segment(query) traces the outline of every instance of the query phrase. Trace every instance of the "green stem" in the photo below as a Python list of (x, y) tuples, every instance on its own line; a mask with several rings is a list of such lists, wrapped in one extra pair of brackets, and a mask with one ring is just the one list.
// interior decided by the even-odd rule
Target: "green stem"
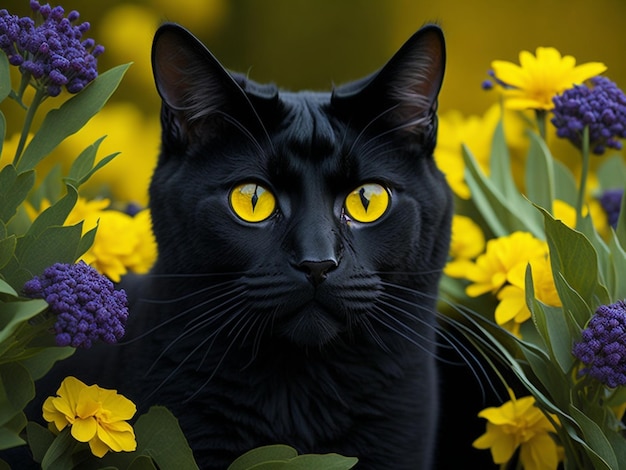
[(546, 125), (547, 113), (545, 110), (537, 109), (536, 111), (535, 109), (536, 121), (539, 133), (541, 137), (544, 142), (546, 141)]
[(585, 126), (583, 130), (582, 141), (582, 147), (581, 151), (582, 157), (582, 165), (578, 197), (576, 207), (576, 225), (579, 229), (582, 219), (582, 211), (584, 203), (586, 190), (586, 186), (589, 169), (589, 162), (590, 158), (589, 151), (589, 127)]
[(13, 161), (13, 165), (17, 167), (24, 150), (30, 129), (33, 123), (34, 117), (39, 106), (47, 96), (43, 89), (37, 88), (35, 94), (31, 103), (27, 110), (20, 138)]

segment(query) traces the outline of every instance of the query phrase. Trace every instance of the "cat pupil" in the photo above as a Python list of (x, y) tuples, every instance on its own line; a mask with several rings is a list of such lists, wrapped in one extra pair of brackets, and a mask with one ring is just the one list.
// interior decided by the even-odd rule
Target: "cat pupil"
[(362, 204), (365, 209), (366, 213), (367, 212), (370, 202), (370, 201), (365, 195), (365, 189), (366, 188), (362, 187), (359, 192), (360, 199)]
[(255, 209), (259, 198), (257, 193), (259, 188), (256, 184), (254, 192), (251, 198), (252, 209), (253, 213)]

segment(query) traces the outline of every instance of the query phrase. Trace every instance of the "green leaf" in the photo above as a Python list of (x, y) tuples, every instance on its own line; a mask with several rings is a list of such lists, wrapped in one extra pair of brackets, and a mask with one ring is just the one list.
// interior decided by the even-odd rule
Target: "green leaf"
[(282, 461), (284, 462), (298, 456), (298, 452), (293, 448), (285, 445), (269, 445), (250, 450), (238, 458), (229, 466), (227, 470), (246, 470), (251, 468), (256, 465), (270, 461)]
[(49, 305), (42, 299), (31, 299), (33, 300), (10, 302), (4, 302), (0, 301), (0, 343), (11, 339), (15, 332), (22, 324), (45, 310)]
[(553, 160), (553, 165), (555, 181), (555, 198), (563, 201), (575, 208), (575, 206), (578, 195), (578, 190), (577, 183), (568, 167), (567, 167), (562, 163), (556, 160)]
[(7, 55), (3, 53), (0, 53), (0, 102), (4, 100), (10, 93), (12, 89), (10, 73), (10, 66)]
[(77, 441), (76, 442), (70, 433), (70, 427), (68, 426), (57, 435), (48, 449), (41, 462), (42, 470), (65, 470), (73, 468), (72, 455), (72, 450), (75, 446)]
[(492, 181), (484, 175), (467, 147), (463, 145), (463, 154), (466, 167), (466, 181), (472, 195), (472, 200), (495, 236), (505, 236), (517, 230), (530, 232), (539, 237), (543, 237), (543, 228), (537, 223), (538, 215), (532, 208), (531, 204), (518, 193), (512, 201), (508, 200)]
[(611, 231), (609, 242), (611, 265), (613, 272), (613, 285), (610, 291), (610, 295), (612, 299), (626, 299), (626, 252), (621, 244), (620, 244), (614, 231)]
[[(56, 347), (34, 348), (30, 347), (26, 352), (28, 355), (22, 359), (19, 362), (29, 373), (33, 380), (38, 380), (43, 377), (49, 372), (56, 362), (68, 358), (76, 351), (75, 348), (69, 347)], [(52, 343), (54, 337), (51, 333), (50, 338)]]
[(75, 255), (75, 259), (78, 259), (89, 250), (89, 248), (93, 245), (97, 231), (98, 225), (84, 234), (81, 239), (76, 251)]
[(95, 160), (98, 148), (106, 136), (103, 136), (86, 149), (74, 160), (68, 176), (64, 179), (66, 183), (71, 184), (78, 188), (83, 184), (95, 173), (115, 158), (119, 153), (119, 152), (106, 156), (94, 165)]
[(197, 469), (198, 467), (195, 462), (192, 452), (181, 430), (177, 419), (165, 407), (153, 406), (146, 414), (139, 417), (134, 427), (137, 441), (137, 452), (151, 456), (160, 468), (174, 468)]
[(6, 120), (4, 115), (1, 111), (0, 114), (0, 155), (2, 155), (2, 153), (6, 136)]
[(500, 119), (494, 131), (491, 148), (490, 159), (490, 179), (498, 190), (508, 199), (513, 196), (519, 195), (515, 182), (513, 179), (510, 164), (510, 156), (505, 137), (502, 118)]
[(33, 187), (35, 180), (35, 175), (32, 171), (23, 173), (18, 175), (15, 168), (11, 165), (6, 165), (0, 172), (0, 221), (7, 223), (14, 216), (17, 211), (18, 206), (22, 204)]
[(623, 157), (619, 155), (615, 155), (610, 157), (598, 167), (595, 173), (600, 183), (600, 187), (605, 190), (608, 189), (624, 188), (624, 183), (626, 180), (626, 166), (623, 160)]
[(143, 455), (139, 455), (131, 462), (127, 469), (128, 470), (157, 470), (153, 460), (148, 456)]
[(63, 184), (62, 177), (63, 173), (61, 164), (55, 164), (47, 173), (42, 181), (34, 189), (29, 196), (29, 201), (34, 209), (40, 210), (44, 199), (51, 204), (57, 201), (65, 192), (66, 185)]
[(18, 412), (14, 417), (0, 427), (0, 449), (6, 449), (18, 446), (24, 445), (25, 443), (21, 436), (21, 432), (25, 428), (27, 421), (25, 414), (22, 412)]
[[(62, 226), (78, 200), (78, 193), (73, 187), (68, 185), (66, 195), (58, 201), (39, 214), (32, 224), (26, 235), (37, 239), (46, 230), (52, 226)], [(54, 250), (57, 247), (51, 246), (50, 249)]]
[(622, 247), (626, 249), (626, 191), (625, 189), (621, 202), (621, 207), (624, 210), (620, 210), (616, 230), (618, 240)]
[[(1, 279), (0, 280), (0, 294), (8, 295), (14, 297), (18, 297), (18, 295), (16, 291), (5, 281)], [(0, 311), (2, 311), (1, 308), (0, 306)]]
[(530, 138), (530, 145), (526, 161), (526, 168), (525, 182), (526, 194), (531, 202), (552, 211), (553, 202), (555, 198), (555, 180), (553, 162), (553, 158), (543, 139), (539, 135), (534, 132), (529, 132)]
[(105, 104), (118, 86), (130, 64), (125, 64), (113, 68), (100, 75), (83, 90), (62, 104), (59, 108), (49, 111), (39, 129), (25, 150), (18, 164), (19, 173), (32, 169), (67, 137), (81, 129)]
[(10, 261), (14, 254), (17, 241), (16, 236), (12, 235), (6, 238), (0, 239), (0, 270)]
[(21, 286), (34, 276), (42, 273), (44, 269), (55, 263), (72, 263), (76, 260), (75, 255), (81, 239), (82, 223), (71, 226), (54, 226), (46, 228), (38, 237), (26, 236), (18, 239), (16, 250), (16, 256), (17, 260), (5, 269), (5, 278), (11, 285)]
[(301, 455), (290, 460), (284, 469), (295, 470), (348, 470), (354, 467), (357, 463), (359, 459), (352, 457), (346, 457), (336, 454), (326, 454), (322, 455), (310, 454), (305, 455)]
[(549, 247), (550, 257), (553, 272), (556, 278), (559, 272), (567, 282), (580, 296), (588, 305), (594, 305), (595, 301), (594, 295), (597, 290), (598, 266), (597, 253), (589, 241), (583, 234), (568, 227), (559, 220), (555, 220), (545, 209), (539, 208), (544, 216), (546, 236)]
[(27, 438), (30, 449), (36, 462), (41, 463), (45, 455), (55, 438), (54, 434), (46, 428), (34, 422), (28, 422), (26, 428)]
[(619, 468), (618, 462), (611, 445), (600, 427), (584, 413), (573, 405), (570, 405), (570, 414), (576, 421), (580, 427), (584, 437), (585, 441), (589, 447), (585, 450), (594, 463), (594, 468), (598, 469), (602, 468), (611, 469), (615, 469)]
[(617, 461), (620, 462), (620, 469), (625, 469), (626, 463), (626, 441), (623, 435), (619, 433), (612, 430), (609, 430), (606, 435), (606, 436), (614, 451), (616, 456)]
[(0, 441), (0, 450), (12, 447), (22, 444), (23, 440), (19, 436), (19, 434), (26, 424), (26, 419), (23, 412), (24, 408), (35, 396), (35, 387), (32, 379), (26, 370), (19, 364), (10, 362), (0, 365), (0, 429), (2, 429), (2, 438)]

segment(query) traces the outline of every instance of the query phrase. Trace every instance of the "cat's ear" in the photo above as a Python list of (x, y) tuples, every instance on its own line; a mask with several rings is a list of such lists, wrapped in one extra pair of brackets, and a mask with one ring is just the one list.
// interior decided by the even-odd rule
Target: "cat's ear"
[[(259, 120), (254, 109), (242, 87), (203, 44), (191, 32), (176, 24), (164, 24), (156, 31), (152, 48), (152, 65), (156, 87), (168, 114), (167, 120), (175, 120), (174, 125), (186, 134), (199, 122), (203, 122), (205, 117), (213, 117), (228, 119), (246, 126), (248, 120)], [(206, 135), (207, 129), (203, 128), (202, 132)]]
[(438, 95), (442, 85), (445, 67), (445, 43), (442, 30), (437, 25), (428, 25), (416, 32), (380, 70), (367, 78), (335, 89), (332, 96), (332, 103), (337, 109), (370, 122), (381, 121), (395, 129), (402, 129), (420, 134), (425, 126), (431, 126), (436, 112)]

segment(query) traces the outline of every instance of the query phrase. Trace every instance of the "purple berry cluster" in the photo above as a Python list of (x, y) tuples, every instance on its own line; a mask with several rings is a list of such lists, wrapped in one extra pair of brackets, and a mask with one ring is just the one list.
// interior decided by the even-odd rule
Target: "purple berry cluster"
[(607, 215), (609, 225), (616, 229), (621, 208), (621, 204), (624, 192), (624, 189), (610, 189), (603, 192), (599, 199), (600, 203)]
[(93, 341), (100, 340), (107, 343), (115, 343), (124, 335), (126, 322), (128, 315), (127, 298), (124, 290), (115, 290), (113, 282), (82, 261), (76, 264), (55, 264), (46, 269), (41, 276), (34, 277), (24, 285), (23, 293), (30, 298), (43, 298), (49, 305), (49, 309), (57, 318), (54, 328), (57, 345), (87, 348), (91, 347)]
[(30, 0), (30, 6), (36, 17), (43, 21), (36, 21), (31, 18), (12, 15), (5, 9), (0, 9), (0, 48), (8, 57), (10, 63), (15, 66), (19, 66), (22, 74), (29, 75), (36, 87), (43, 89), (48, 96), (58, 96), (63, 86), (71, 93), (77, 93), (97, 77), (97, 58), (104, 50), (103, 46), (95, 44), (93, 39), (82, 39), (82, 35), (91, 28), (88, 22), (74, 24), (79, 18), (78, 11), (71, 11), (66, 18), (64, 10), (60, 5), (53, 8), (48, 4), (41, 5), (35, 0)]
[(559, 137), (568, 139), (577, 147), (581, 148), (583, 130), (585, 126), (589, 126), (589, 141), (593, 152), (598, 155), (602, 155), (607, 148), (622, 149), (622, 143), (618, 140), (626, 137), (626, 95), (609, 78), (597, 76), (590, 80), (593, 86), (577, 85), (554, 97), (554, 116), (551, 121), (555, 126)]
[(619, 301), (613, 304), (600, 306), (589, 322), (588, 326), (582, 331), (582, 340), (574, 344), (572, 354), (586, 366), (580, 370), (581, 375), (587, 374), (591, 377), (612, 388), (626, 384), (626, 301)]

